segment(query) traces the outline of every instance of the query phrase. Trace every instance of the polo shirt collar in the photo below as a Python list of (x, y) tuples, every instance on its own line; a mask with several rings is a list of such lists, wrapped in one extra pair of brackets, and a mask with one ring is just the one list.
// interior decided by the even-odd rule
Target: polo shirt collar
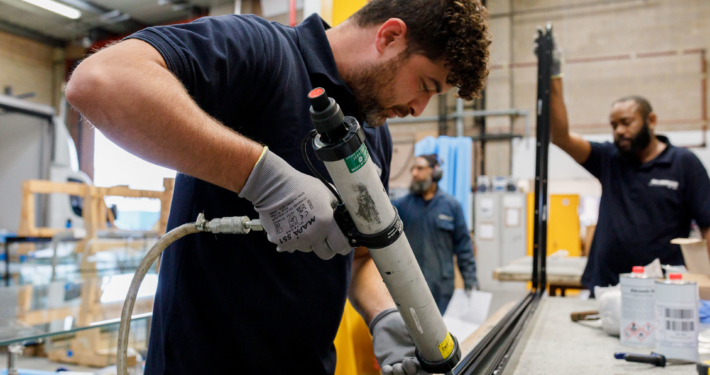
[(660, 153), (657, 157), (650, 161), (651, 164), (663, 164), (668, 165), (672, 164), (672, 159), (674, 152), (672, 149), (674, 148), (667, 137), (662, 135), (656, 135), (656, 138), (660, 141), (666, 144), (667, 147)]
[(301, 40), (299, 44), (300, 51), (310, 74), (320, 74), (326, 76), (333, 84), (347, 88), (339, 74), (330, 45), (325, 32), (330, 27), (318, 14), (313, 14), (307, 18), (295, 28)]
[(644, 169), (652, 167), (658, 165), (670, 165), (673, 161), (673, 157), (675, 153), (674, 146), (670, 142), (666, 136), (660, 135), (656, 135), (656, 138), (660, 141), (666, 144), (667, 146), (657, 157), (645, 163), (640, 164), (638, 160), (634, 158), (630, 158), (624, 155), (617, 149), (617, 152), (622, 160), (627, 163), (636, 167)]
[(666, 144), (667, 147), (655, 158), (645, 163), (640, 165), (636, 161), (638, 167), (642, 169), (646, 169), (651, 168), (658, 165), (671, 165), (673, 160), (673, 155), (675, 154), (674, 147), (670, 143), (667, 137), (660, 135), (656, 135), (656, 138), (660, 141)]

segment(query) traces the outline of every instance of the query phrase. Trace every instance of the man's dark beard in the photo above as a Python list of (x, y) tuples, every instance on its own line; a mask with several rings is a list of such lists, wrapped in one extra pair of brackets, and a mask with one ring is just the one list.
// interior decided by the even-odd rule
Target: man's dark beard
[(619, 145), (620, 139), (615, 139), (614, 142), (615, 145), (621, 154), (628, 158), (637, 158), (641, 151), (642, 151), (651, 143), (651, 138), (650, 129), (646, 120), (644, 120), (643, 126), (635, 136), (631, 139), (629, 139), (630, 143), (630, 147), (628, 151), (623, 150)]
[[(407, 59), (402, 53), (401, 55), (387, 62), (378, 65), (370, 64), (356, 68), (353, 73), (342, 79), (354, 94), (360, 116), (369, 126), (376, 127), (383, 125), (387, 118), (387, 110), (382, 104), (394, 102), (393, 97), (394, 93), (392, 85), (396, 73), (398, 69)], [(408, 108), (397, 108), (396, 110), (401, 113), (408, 113)]]
[(413, 180), (410, 186), (410, 191), (413, 195), (417, 195), (421, 196), (422, 195), (431, 188), (433, 182), (431, 178), (429, 178), (423, 181), (415, 181)]

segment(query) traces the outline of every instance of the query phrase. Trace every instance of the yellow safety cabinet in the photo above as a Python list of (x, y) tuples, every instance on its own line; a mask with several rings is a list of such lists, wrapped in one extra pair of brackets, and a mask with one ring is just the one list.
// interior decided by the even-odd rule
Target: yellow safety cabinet
[[(552, 194), (549, 200), (548, 236), (547, 243), (547, 254), (549, 255), (559, 250), (567, 250), (570, 256), (581, 256), (581, 248), (580, 225), (578, 212), (579, 202), (579, 195), (568, 194)], [(528, 202), (527, 209), (528, 220), (527, 221), (527, 254), (531, 256), (533, 252), (534, 199), (534, 193), (529, 193), (527, 197)]]
[(338, 332), (334, 341), (337, 354), (337, 361), (335, 375), (380, 375), (380, 370), (373, 352), (372, 339), (367, 326), (365, 322), (352, 306), (349, 301), (347, 301)]

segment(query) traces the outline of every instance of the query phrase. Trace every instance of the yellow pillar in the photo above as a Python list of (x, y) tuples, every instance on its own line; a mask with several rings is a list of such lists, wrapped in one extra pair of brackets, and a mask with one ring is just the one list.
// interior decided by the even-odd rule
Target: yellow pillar
[(326, 2), (330, 2), (332, 5), (332, 21), (331, 25), (335, 26), (341, 23), (361, 8), (367, 3), (367, 0), (324, 0), (324, 6)]

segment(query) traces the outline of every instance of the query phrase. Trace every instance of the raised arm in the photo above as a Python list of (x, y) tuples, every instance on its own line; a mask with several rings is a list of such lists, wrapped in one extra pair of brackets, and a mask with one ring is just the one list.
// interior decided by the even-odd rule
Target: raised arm
[[(550, 69), (550, 73), (552, 78), (551, 82), (550, 105), (550, 128), (551, 142), (566, 152), (578, 163), (584, 163), (588, 158), (591, 153), (591, 147), (590, 143), (577, 134), (570, 132), (566, 107), (564, 101), (562, 79), (563, 75), (561, 71), (562, 57), (561, 51), (553, 34), (552, 42), (553, 44), (552, 63)], [(538, 52), (537, 37), (535, 35), (533, 45), (533, 51), (536, 56)]]
[(168, 69), (160, 53), (148, 43), (133, 38), (100, 51), (83, 61), (74, 71), (66, 89), (66, 100), (112, 141), (128, 151), (150, 162), (177, 170), (236, 192), (241, 190), (262, 152), (262, 146), (242, 136), (221, 124), (202, 110), (193, 100), (181, 83)]
[(566, 108), (563, 96), (562, 78), (558, 76), (557, 78), (553, 78), (551, 83), (550, 106), (550, 127), (551, 141), (571, 156), (577, 163), (584, 163), (588, 158), (591, 152), (591, 145), (578, 134), (570, 132)]

